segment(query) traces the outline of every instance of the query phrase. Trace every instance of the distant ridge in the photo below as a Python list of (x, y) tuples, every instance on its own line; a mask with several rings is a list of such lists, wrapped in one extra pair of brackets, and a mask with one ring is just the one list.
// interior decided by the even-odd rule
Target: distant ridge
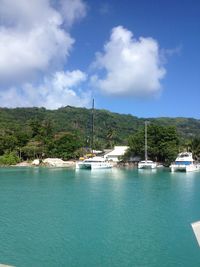
[[(200, 120), (192, 118), (177, 117), (177, 118), (164, 117), (154, 118), (141, 118), (128, 114), (121, 114), (102, 109), (95, 109), (95, 125), (94, 129), (96, 138), (103, 140), (110, 134), (114, 135), (115, 143), (126, 144), (128, 136), (136, 132), (141, 127), (143, 127), (145, 119), (153, 123), (165, 126), (171, 125), (176, 127), (179, 134), (185, 138), (190, 138), (196, 136), (200, 136)], [(90, 127), (90, 121), (91, 109), (83, 108), (79, 108), (71, 106), (67, 106), (54, 110), (50, 110), (43, 108), (39, 108), (35, 107), (31, 108), (0, 108), (0, 130), (7, 129), (14, 130), (20, 127), (28, 127), (30, 120), (35, 119), (42, 121), (46, 120), (51, 121), (55, 132), (69, 131), (80, 131), (83, 135), (87, 135), (87, 132)]]

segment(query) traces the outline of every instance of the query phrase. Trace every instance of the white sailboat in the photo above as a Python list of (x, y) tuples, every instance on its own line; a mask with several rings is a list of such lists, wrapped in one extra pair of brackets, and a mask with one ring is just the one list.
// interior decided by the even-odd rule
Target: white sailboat
[[(95, 157), (88, 158), (82, 161), (80, 161), (76, 162), (76, 169), (91, 169), (89, 170), (98, 169), (105, 169), (112, 168), (112, 166), (105, 158), (98, 156), (99, 157), (93, 156)], [(93, 98), (92, 113), (92, 121), (91, 138), (91, 151), (93, 155), (94, 149), (93, 151), (94, 135), (94, 100)]]
[(155, 169), (157, 167), (157, 163), (150, 160), (148, 160), (147, 145), (147, 126), (148, 122), (146, 120), (145, 122), (145, 160), (139, 162), (138, 165), (138, 169)]
[(90, 158), (89, 158), (82, 161), (77, 162), (76, 165), (76, 169), (88, 169), (92, 170), (97, 169), (105, 169), (112, 168), (112, 165), (102, 157), (96, 157), (98, 156)]

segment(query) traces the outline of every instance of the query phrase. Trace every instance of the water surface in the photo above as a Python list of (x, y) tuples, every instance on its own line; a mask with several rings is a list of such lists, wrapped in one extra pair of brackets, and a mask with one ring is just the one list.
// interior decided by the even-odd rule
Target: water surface
[(126, 266), (147, 267), (172, 267), (176, 266), (187, 267), (200, 266), (200, 249), (193, 234), (190, 222), (200, 220), (200, 173), (171, 173), (167, 170), (149, 171), (127, 170), (119, 169), (94, 171), (45, 168), (1, 168), (0, 173), (0, 263), (14, 265), (18, 267), (52, 267), (56, 266), (99, 267)]

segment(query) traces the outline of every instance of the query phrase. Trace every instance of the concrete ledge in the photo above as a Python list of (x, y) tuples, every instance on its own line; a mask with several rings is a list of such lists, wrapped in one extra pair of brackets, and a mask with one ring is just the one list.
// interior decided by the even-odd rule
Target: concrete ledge
[(195, 236), (200, 247), (200, 221), (198, 221), (191, 224), (191, 225), (193, 229)]

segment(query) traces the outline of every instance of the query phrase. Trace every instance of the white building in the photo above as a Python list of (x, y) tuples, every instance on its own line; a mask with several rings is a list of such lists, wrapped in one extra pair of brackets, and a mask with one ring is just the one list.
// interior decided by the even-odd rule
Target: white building
[(110, 152), (104, 155), (104, 158), (107, 160), (115, 162), (118, 162), (120, 159), (125, 153), (129, 147), (127, 146), (116, 146), (113, 148), (115, 149)]

